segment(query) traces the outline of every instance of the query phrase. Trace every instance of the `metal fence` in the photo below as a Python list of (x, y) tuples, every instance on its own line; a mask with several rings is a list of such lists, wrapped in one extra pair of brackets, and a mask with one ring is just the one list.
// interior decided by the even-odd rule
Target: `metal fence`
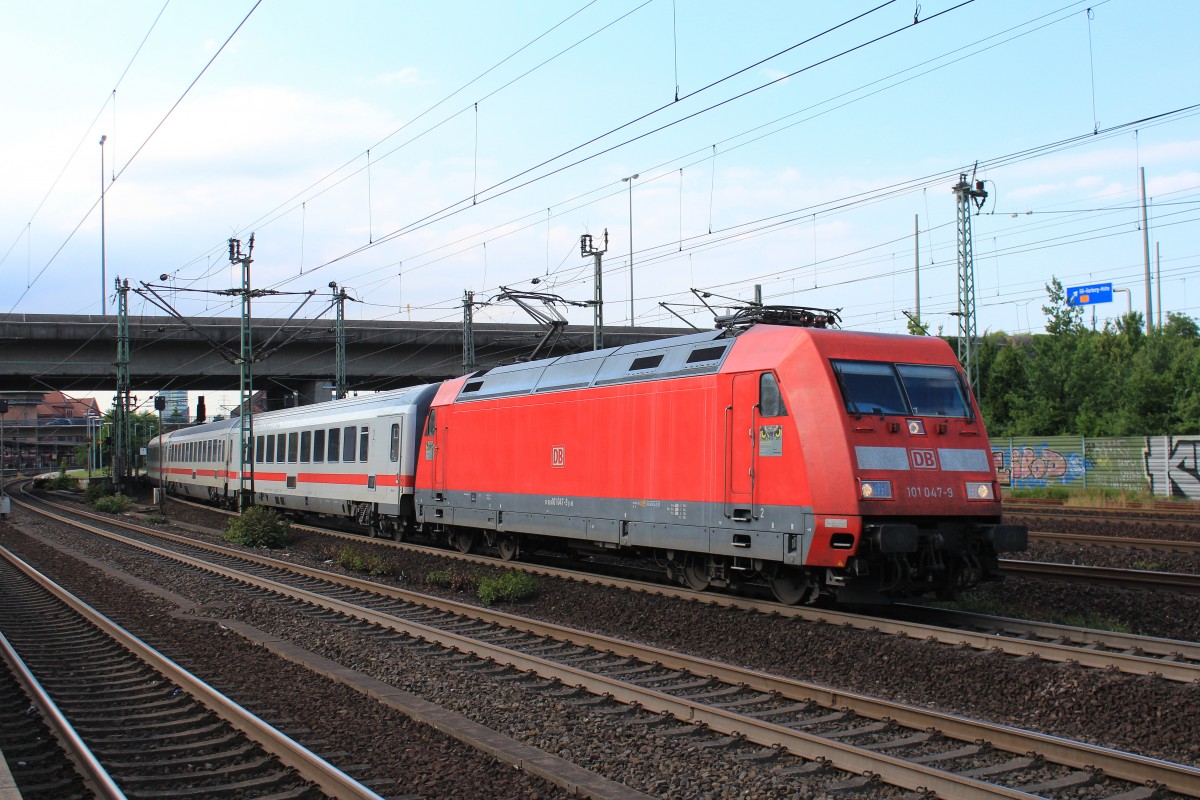
[(1145, 492), (1164, 497), (1177, 497), (1200, 501), (1200, 436), (1099, 437), (1060, 436), (1056, 437), (1015, 437), (991, 440), (992, 458), (1002, 485), (1017, 488), (1051, 487), (1124, 489)]

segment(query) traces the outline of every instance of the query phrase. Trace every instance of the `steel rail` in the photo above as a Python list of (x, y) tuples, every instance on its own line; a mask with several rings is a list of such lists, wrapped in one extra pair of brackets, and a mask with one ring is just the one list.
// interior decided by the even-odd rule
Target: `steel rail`
[(206, 707), (257, 742), (286, 765), (333, 797), (349, 800), (384, 800), (380, 796), (237, 704), (91, 607), (1, 545), (0, 554), (49, 593), (165, 677), (170, 682), (176, 684)]
[(1158, 551), (1200, 553), (1200, 541), (1150, 539), (1146, 538), (1096, 535), (1067, 534), (1051, 532), (1040, 532), (1030, 531), (1028, 535), (1031, 540), (1085, 546), (1120, 547)]
[[(423, 594), (212, 545), (202, 545), (203, 549), (309, 577), (509, 628), (702, 675), (791, 699), (812, 701), (830, 708), (844, 707), (871, 719), (888, 719), (917, 730), (935, 728), (948, 737), (971, 742), (985, 736), (996, 748), (1022, 754), (1035, 750), (1052, 762), (1078, 769), (1099, 769), (1109, 776), (1138, 783), (1153, 780), (1181, 794), (1200, 798), (1200, 769), (1035, 732), (907, 706), (691, 656)], [(876, 774), (890, 784), (912, 789), (926, 788), (948, 798), (1034, 797), (1025, 793), (938, 770), (834, 740), (830, 740), (575, 668), (416, 622), (219, 565), (49, 514), (60, 521), (216, 574), (483, 658), (570, 684), (582, 683), (592, 691), (660, 713), (666, 712), (766, 746), (782, 746), (809, 759), (824, 758), (834, 766), (851, 772)], [(195, 541), (158, 531), (142, 532), (194, 546)]]
[[(1191, 655), (1200, 648), (1168, 639), (1079, 629), (996, 617), (993, 625), (1016, 633), (995, 633), (910, 621), (904, 621), (843, 611), (786, 605), (774, 601), (751, 599), (611, 577), (569, 569), (466, 554), (418, 544), (364, 538), (358, 535), (298, 524), (292, 527), (351, 541), (366, 542), (472, 563), (493, 566), (500, 564), (538, 575), (673, 597), (728, 607), (874, 631), (955, 646), (966, 645), (979, 650), (995, 650), (1018, 657), (1034, 656), (1057, 663), (1072, 663), (1095, 669), (1115, 668), (1127, 674), (1156, 675), (1178, 682), (1200, 681), (1200, 655)], [(88, 512), (71, 509), (42, 500), (48, 505), (91, 519), (250, 560), (262, 557), (158, 530), (153, 530)], [(1023, 638), (1022, 633), (1038, 634), (1049, 627), (1057, 628), (1058, 634), (1044, 638), (1059, 639), (1067, 632), (1077, 632), (1066, 638), (1084, 641), (1088, 646)], [(1195, 663), (1165, 660), (1182, 655)], [(293, 563), (288, 568), (296, 572), (307, 568)], [(1110, 648), (1107, 652), (1093, 648), (1097, 644)], [(978, 617), (970, 625), (978, 628)]]
[[(939, 621), (974, 629), (997, 629), (1011, 632), (1012, 636), (1032, 635), (1054, 641), (1068, 641), (1087, 652), (1093, 652), (1097, 646), (1131, 653), (1140, 652), (1154, 653), (1159, 659), (1188, 660), (1195, 664), (1179, 663), (1180, 670), (1171, 670), (1173, 662), (1147, 659), (1152, 663), (1168, 668), (1172, 679), (1183, 681), (1191, 680), (1200, 681), (1200, 643), (1132, 634), (1114, 631), (1103, 631), (1060, 624), (999, 617), (975, 613), (897, 604), (894, 608), (915, 613), (934, 612)], [(1156, 674), (1167, 679), (1167, 674), (1152, 671), (1144, 674)]]
[(1176, 509), (1162, 508), (1068, 507), (1057, 505), (1037, 506), (1033, 505), (1011, 506), (1006, 504), (1002, 510), (1003, 514), (1086, 521), (1092, 519), (1143, 524), (1154, 523), (1169, 525), (1200, 526), (1200, 508), (1182, 508)]
[(104, 800), (124, 800), (126, 796), (111, 777), (95, 755), (78, 734), (54, 701), (4, 635), (0, 631), (0, 654), (43, 718), (72, 761), (80, 771), (88, 787)]
[(1102, 567), (1010, 560), (1001, 560), (1002, 569), (1008, 574), (1015, 576), (1095, 585), (1100, 584), (1124, 588), (1156, 590), (1165, 590), (1183, 594), (1200, 594), (1200, 575), (1110, 568)]

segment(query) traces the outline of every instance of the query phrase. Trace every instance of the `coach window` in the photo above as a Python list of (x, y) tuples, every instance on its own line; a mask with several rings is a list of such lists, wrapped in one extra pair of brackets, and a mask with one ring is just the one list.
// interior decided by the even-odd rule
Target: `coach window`
[(400, 439), (400, 425), (394, 422), (391, 427), (390, 444), (390, 461), (394, 463), (399, 461)]
[(285, 463), (286, 459), (286, 434), (278, 434), (276, 442), (276, 463)]
[(257, 463), (263, 463), (263, 453), (265, 442), (265, 436), (260, 435), (256, 437), (256, 447), (254, 455), (254, 461)]
[(310, 431), (303, 431), (300, 436), (300, 463), (309, 463), (310, 459), (311, 439), (312, 435)]
[(340, 429), (333, 428), (328, 430), (328, 447), (327, 451), (328, 457), (327, 459), (329, 463), (336, 463), (339, 461), (340, 445)]
[(343, 446), (342, 461), (349, 463), (355, 461), (355, 440), (356, 426), (348, 426), (343, 429)]
[(297, 463), (299, 434), (296, 432), (288, 433), (288, 455), (287, 459), (289, 463)]
[(266, 436), (265, 461), (267, 463), (274, 463), (275, 444), (276, 436), (274, 434)]
[(369, 428), (365, 426), (361, 428), (359, 443), (359, 461), (365, 463), (368, 459), (369, 435)]
[(778, 417), (787, 415), (786, 407), (783, 402), (777, 381), (773, 373), (763, 373), (760, 377), (759, 413), (763, 417)]
[(313, 440), (312, 459), (314, 463), (323, 463), (325, 459), (325, 437), (326, 433), (324, 429), (320, 429), (313, 432)]

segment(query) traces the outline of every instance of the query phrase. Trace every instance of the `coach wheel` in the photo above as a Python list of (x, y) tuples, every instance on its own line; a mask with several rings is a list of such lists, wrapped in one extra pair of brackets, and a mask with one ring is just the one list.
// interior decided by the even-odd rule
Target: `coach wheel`
[(521, 551), (520, 542), (517, 536), (510, 534), (500, 534), (497, 540), (496, 547), (501, 558), (506, 561), (513, 561), (519, 559)]
[(708, 589), (711, 582), (709, 577), (705, 558), (691, 557), (685, 561), (682, 573), (686, 587), (696, 591), (704, 591)]
[(461, 553), (466, 554), (471, 552), (477, 543), (478, 535), (476, 531), (467, 529), (461, 529), (451, 534), (451, 544)]
[(820, 587), (805, 574), (793, 571), (781, 570), (777, 575), (768, 577), (768, 583), (774, 595), (779, 602), (788, 605), (809, 604), (816, 600), (820, 592)]

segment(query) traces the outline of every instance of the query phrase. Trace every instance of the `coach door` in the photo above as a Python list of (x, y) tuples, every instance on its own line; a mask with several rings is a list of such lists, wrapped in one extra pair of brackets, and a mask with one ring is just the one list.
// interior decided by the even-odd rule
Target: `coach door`
[(729, 401), (726, 410), (725, 463), (725, 516), (734, 520), (749, 522), (753, 517), (754, 453), (754, 421), (755, 409), (758, 398), (758, 374), (739, 374), (733, 376)]

